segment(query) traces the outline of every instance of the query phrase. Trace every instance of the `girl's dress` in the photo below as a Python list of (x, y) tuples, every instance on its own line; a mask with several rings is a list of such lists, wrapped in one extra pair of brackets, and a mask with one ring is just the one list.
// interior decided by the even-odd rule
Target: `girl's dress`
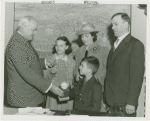
[[(66, 56), (62, 59), (60, 59), (55, 53), (53, 56), (48, 58), (51, 63), (52, 63), (53, 67), (49, 69), (49, 80), (53, 80), (52, 81), (55, 85), (60, 86), (62, 82), (69, 82), (69, 83), (72, 87), (73, 77), (73, 70), (75, 65), (75, 61), (71, 58), (72, 57)], [(60, 102), (57, 95), (55, 95), (49, 91), (47, 94), (46, 108), (49, 108), (51, 110), (61, 110), (59, 111), (72, 110), (73, 108), (73, 103), (72, 99), (71, 101), (66, 101)]]

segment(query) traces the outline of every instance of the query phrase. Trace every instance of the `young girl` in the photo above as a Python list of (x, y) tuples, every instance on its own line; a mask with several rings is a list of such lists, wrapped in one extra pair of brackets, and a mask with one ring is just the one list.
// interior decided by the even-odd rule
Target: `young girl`
[[(52, 80), (55, 85), (60, 86), (62, 82), (66, 82), (70, 84), (72, 87), (73, 75), (73, 71), (75, 64), (74, 60), (70, 57), (67, 55), (71, 53), (71, 49), (69, 39), (68, 41), (67, 37), (61, 36), (63, 37), (59, 37), (56, 41), (56, 44), (53, 49), (53, 55), (52, 57), (48, 57), (46, 60), (50, 63), (49, 67), (50, 75), (50, 80)], [(50, 92), (47, 95), (46, 108), (49, 108), (51, 110), (61, 110), (59, 111), (72, 110), (73, 108), (73, 101), (68, 101), (60, 102), (57, 96)]]

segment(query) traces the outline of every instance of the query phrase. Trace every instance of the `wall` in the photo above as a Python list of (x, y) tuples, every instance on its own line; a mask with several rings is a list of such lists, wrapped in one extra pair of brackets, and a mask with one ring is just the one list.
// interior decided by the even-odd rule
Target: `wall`
[(51, 52), (55, 40), (60, 36), (64, 36), (68, 37), (70, 41), (71, 41), (77, 38), (76, 34), (78, 30), (80, 30), (83, 23), (90, 23), (94, 24), (95, 28), (99, 31), (98, 36), (99, 43), (103, 46), (105, 46), (109, 47), (109, 40), (107, 34), (107, 27), (110, 23), (110, 19), (113, 14), (117, 12), (125, 12), (129, 14), (130, 14), (130, 5), (128, 4), (100, 4), (96, 5), (78, 4), (52, 4), (46, 5), (48, 4), (34, 3), (15, 3), (15, 10), (16, 8), (15, 15), (15, 25), (17, 25), (19, 19), (25, 15), (29, 15), (34, 16), (37, 20), (39, 24), (37, 33), (33, 42), (33, 45), (36, 50), (39, 51), (41, 57), (42, 56), (43, 58), (43, 54), (47, 52)]
[[(132, 6), (132, 12), (131, 16), (132, 14), (131, 19), (132, 17), (131, 26), (132, 24), (131, 28), (131, 32), (132, 36), (133, 36), (141, 41), (144, 45), (146, 48), (146, 38), (147, 22), (147, 17), (144, 13), (144, 10), (140, 9), (139, 9), (137, 4), (133, 5)], [(146, 91), (145, 93), (146, 88), (145, 90), (146, 86), (145, 81), (146, 81), (144, 77), (143, 85), (142, 86), (141, 93), (139, 97), (139, 102), (138, 100), (139, 105), (137, 109), (137, 115), (138, 117), (142, 117), (146, 114), (144, 112), (145, 110), (145, 97), (146, 93), (145, 95)]]
[[(13, 27), (14, 23), (14, 3), (12, 2), (6, 2), (5, 5), (5, 35), (4, 48), (6, 48), (6, 46), (9, 41), (9, 38), (10, 40), (12, 33), (13, 35), (14, 25)], [(7, 76), (5, 74), (6, 74), (6, 70), (5, 68), (4, 70), (4, 86), (6, 87), (7, 83)], [(6, 101), (6, 93), (5, 95), (6, 89), (7, 88), (4, 88), (4, 104), (6, 105), (7, 104)], [(4, 64), (4, 69), (5, 67), (5, 66)]]
[(8, 43), (11, 36), (13, 32), (14, 28), (13, 24), (14, 26), (14, 3), (12, 2), (6, 2), (5, 5), (5, 48), (7, 44)]
[(131, 32), (131, 34), (136, 38), (143, 42), (144, 45), (146, 45), (146, 33), (147, 21), (147, 17), (144, 13), (144, 10), (140, 9), (139, 9), (137, 4), (133, 4), (135, 5), (132, 5), (132, 14), (131, 19), (132, 17), (131, 26), (132, 24), (131, 29), (132, 27)]

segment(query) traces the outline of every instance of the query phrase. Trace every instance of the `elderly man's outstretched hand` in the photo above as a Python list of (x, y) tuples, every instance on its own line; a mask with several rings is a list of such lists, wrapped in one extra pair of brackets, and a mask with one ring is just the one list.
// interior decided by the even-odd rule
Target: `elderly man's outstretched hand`
[(59, 87), (52, 83), (52, 85), (50, 89), (50, 91), (56, 95), (60, 96), (61, 98), (64, 94), (64, 93)]

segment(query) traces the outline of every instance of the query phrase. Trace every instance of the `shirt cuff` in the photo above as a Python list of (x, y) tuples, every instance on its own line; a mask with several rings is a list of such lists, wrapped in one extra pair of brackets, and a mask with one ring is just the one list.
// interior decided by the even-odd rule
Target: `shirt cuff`
[(46, 58), (45, 61), (44, 61), (46, 69), (48, 69), (48, 66), (46, 64)]
[(49, 87), (46, 91), (45, 93), (47, 93), (50, 89), (52, 86), (52, 82)]

